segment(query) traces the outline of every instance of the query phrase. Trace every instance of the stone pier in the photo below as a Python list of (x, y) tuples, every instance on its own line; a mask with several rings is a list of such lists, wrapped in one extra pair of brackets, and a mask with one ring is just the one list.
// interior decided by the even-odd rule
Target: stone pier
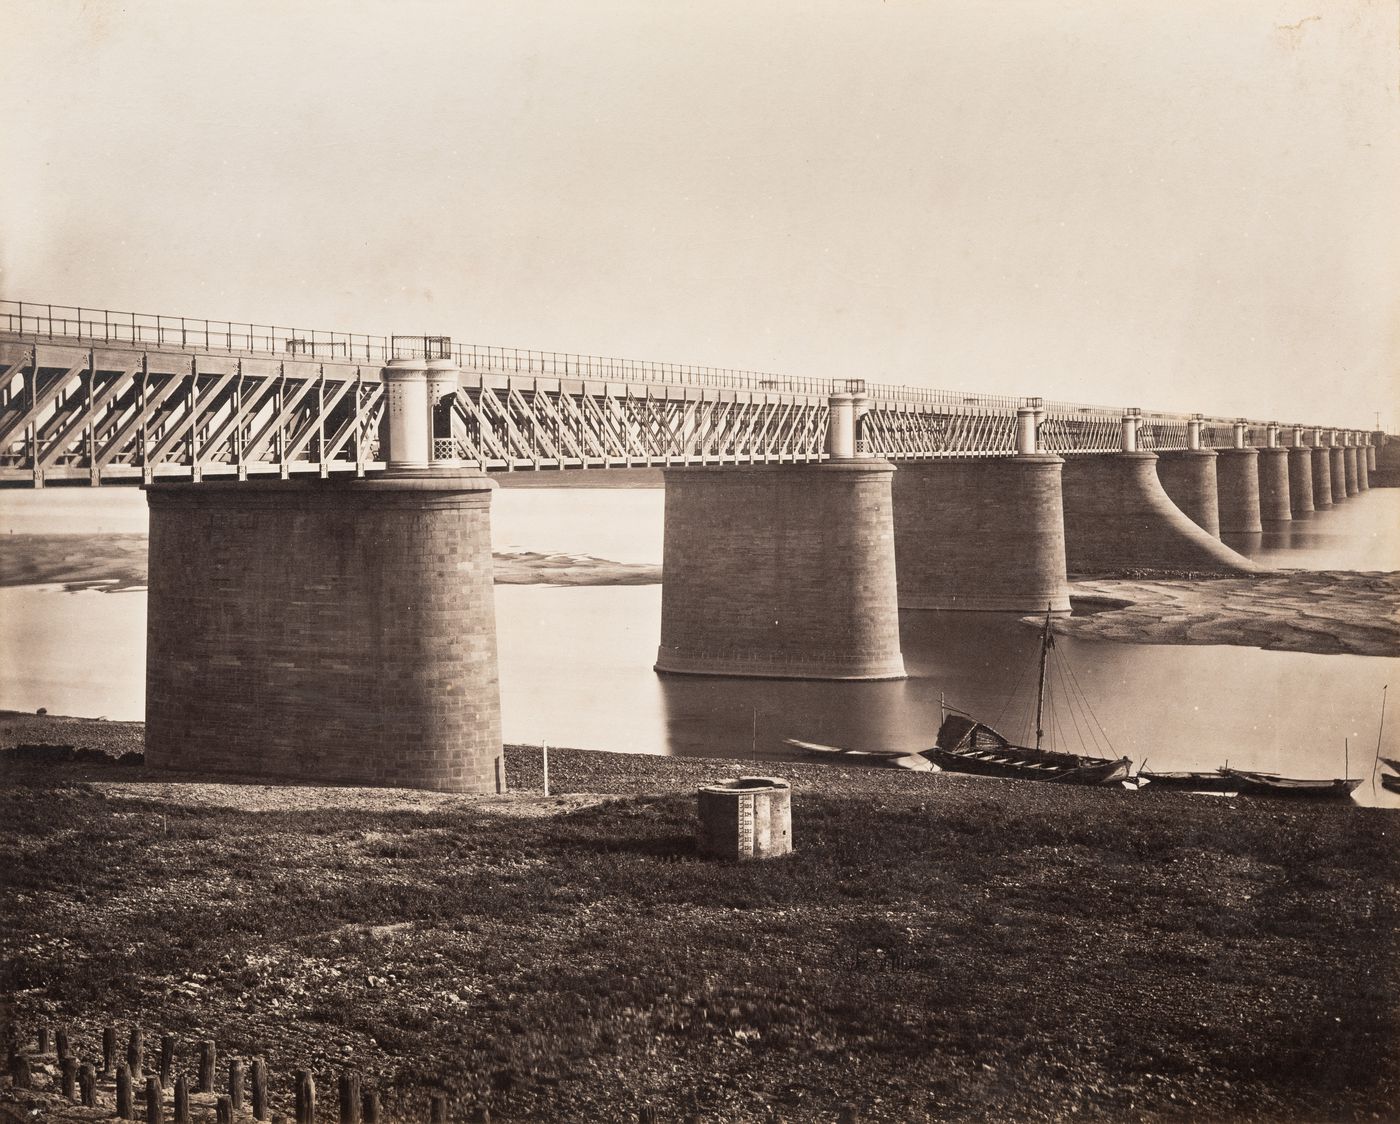
[(1369, 446), (1369, 434), (1361, 434), (1358, 439), (1361, 443), (1357, 450), (1357, 473), (1358, 487), (1360, 491), (1367, 491), (1370, 487), (1370, 468), (1369, 459), (1372, 451)]
[(1347, 498), (1345, 451), (1340, 442), (1340, 435), (1334, 429), (1329, 436), (1329, 466), (1332, 501), (1334, 505), (1342, 503)]
[(1331, 451), (1323, 442), (1322, 430), (1313, 429), (1311, 442), (1313, 494), (1314, 509), (1321, 510), (1330, 508), (1333, 504), (1331, 465)]
[(1305, 445), (1302, 427), (1293, 427), (1291, 444), (1288, 448), (1288, 465), (1290, 508), (1293, 518), (1297, 519), (1311, 514), (1314, 510), (1312, 464), (1312, 450)]
[(1217, 474), (1217, 453), (1201, 446), (1201, 415), (1194, 415), (1187, 423), (1188, 446), (1186, 450), (1158, 453), (1157, 474), (1163, 488), (1174, 504), (1201, 528), (1218, 538), (1220, 531)]
[(1347, 496), (1357, 495), (1360, 491), (1359, 476), (1358, 449), (1355, 443), (1354, 436), (1349, 432), (1343, 436), (1344, 479)]
[(1250, 534), (1262, 532), (1259, 472), (1259, 451), (1245, 445), (1245, 424), (1237, 421), (1234, 425), (1233, 447), (1219, 451), (1217, 467), (1218, 494), (1220, 514), (1220, 529), (1221, 533)]
[(893, 479), (893, 508), (899, 608), (928, 610), (945, 609), (1029, 612), (1069, 612), (1070, 606), (1066, 571), (1063, 502), (1061, 485), (1062, 457), (1038, 452), (1033, 406), (1018, 411), (1018, 454), (1012, 458), (942, 460), (901, 464)]
[(1273, 422), (1267, 426), (1266, 446), (1259, 449), (1258, 470), (1258, 489), (1261, 520), (1266, 523), (1286, 522), (1292, 520), (1292, 508), (1289, 463), (1290, 459), (1289, 450), (1279, 446), (1279, 426)]
[(1066, 458), (1063, 481), (1067, 565), (1071, 573), (1116, 572), (1127, 570), (1189, 571), (1249, 573), (1258, 571), (1254, 564), (1213, 537), (1175, 506), (1161, 485), (1157, 472), (1157, 455), (1137, 450), (1137, 413), (1124, 416), (1121, 453)]
[(886, 460), (854, 456), (853, 405), (850, 395), (832, 395), (830, 460), (819, 464), (666, 469), (661, 639), (656, 671), (701, 675), (829, 679), (889, 679), (905, 677), (899, 638), (891, 480), (896, 468)]
[(388, 371), (390, 470), (367, 478), (148, 484), (150, 516), (146, 725), (147, 764), (198, 773), (221, 771), (306, 781), (398, 786), (477, 794), (504, 789), (496, 650), (490, 520), (491, 481), (482, 474), (434, 459), (422, 361)]

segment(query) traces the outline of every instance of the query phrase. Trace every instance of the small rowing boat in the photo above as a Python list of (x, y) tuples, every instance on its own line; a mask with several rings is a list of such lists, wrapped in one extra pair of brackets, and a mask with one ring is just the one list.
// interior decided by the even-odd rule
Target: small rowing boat
[(937, 770), (934, 764), (921, 753), (911, 753), (901, 750), (863, 750), (838, 747), (791, 738), (786, 738), (785, 743), (811, 756), (825, 758), (841, 758), (863, 763), (873, 764), (919, 772), (932, 772)]
[(1319, 799), (1346, 799), (1363, 783), (1360, 778), (1303, 779), (1287, 777), (1273, 773), (1250, 771), (1228, 768), (1221, 768), (1220, 773), (1235, 783), (1241, 795), (1261, 795)]

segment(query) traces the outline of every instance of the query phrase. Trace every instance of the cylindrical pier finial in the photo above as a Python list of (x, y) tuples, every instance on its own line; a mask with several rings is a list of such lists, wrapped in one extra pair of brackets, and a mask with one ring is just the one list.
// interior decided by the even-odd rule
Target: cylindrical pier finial
[(420, 357), (391, 358), (384, 370), (388, 420), (387, 431), (388, 449), (384, 458), (388, 470), (423, 469), (429, 466), (432, 452), (426, 363)]
[(1233, 447), (1237, 449), (1241, 449), (1245, 447), (1245, 439), (1247, 423), (1245, 419), (1241, 418), (1234, 421), (1233, 426)]
[[(1017, 408), (1016, 451), (1018, 455), (1034, 454), (1038, 451), (1037, 424), (1037, 405), (1028, 404)], [(1033, 403), (1039, 400), (1030, 400)]]
[(1138, 428), (1141, 418), (1139, 408), (1130, 408), (1124, 411), (1121, 421), (1121, 439), (1122, 451), (1126, 453), (1138, 451)]
[(1187, 422), (1187, 450), (1197, 451), (1201, 449), (1201, 431), (1203, 416), (1198, 413), (1192, 415)]
[(1276, 422), (1268, 422), (1266, 429), (1266, 446), (1269, 448), (1275, 448), (1279, 447), (1279, 437), (1280, 425)]
[(852, 459), (855, 455), (855, 412), (853, 395), (842, 392), (831, 392), (829, 399), (829, 412), (827, 434), (827, 452), (832, 459)]

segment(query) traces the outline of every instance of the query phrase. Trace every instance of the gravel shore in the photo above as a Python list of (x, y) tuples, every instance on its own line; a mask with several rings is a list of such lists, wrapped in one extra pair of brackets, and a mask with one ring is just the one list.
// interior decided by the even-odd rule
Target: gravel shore
[[(1400, 939), (1400, 863), (1394, 813), (1368, 808), (1207, 799), (803, 763), (768, 765), (550, 749), (551, 796), (540, 792), (540, 750), (508, 746), (509, 797), (480, 797), (160, 774), (137, 765), (27, 763), (0, 752), (0, 867), (9, 873), (0, 919), (9, 937), (5, 1021), (25, 1031), (64, 1024), (89, 1058), (104, 1024), (218, 1042), (225, 1055), (267, 1057), (276, 1105), (286, 1106), (292, 1070), (311, 1068), (333, 1118), (336, 1073), (349, 1068), (382, 1092), (392, 1120), (426, 1120), (429, 1091), (447, 1093), (456, 1119), (577, 1120), (832, 1121), (846, 1105), (866, 1120), (1378, 1120), (1400, 1114), (1400, 1015), (1394, 998)], [(793, 782), (795, 854), (780, 861), (737, 865), (700, 860), (694, 849), (694, 788), (707, 781), (771, 768)], [(0, 718), (0, 746), (71, 745), (118, 755), (141, 749), (141, 725), (9, 714)], [(0, 1104), (57, 1117), (54, 1096), (0, 1087)]]

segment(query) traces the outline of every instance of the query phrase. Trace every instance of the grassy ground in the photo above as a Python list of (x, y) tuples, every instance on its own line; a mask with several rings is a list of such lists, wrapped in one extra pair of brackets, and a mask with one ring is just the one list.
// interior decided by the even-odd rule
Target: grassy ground
[[(223, 1054), (267, 1056), (279, 1105), (286, 1106), (292, 1069), (309, 1065), (323, 1090), (349, 1065), (382, 1090), (398, 1119), (425, 1119), (428, 1091), (447, 1090), (457, 1120), (486, 1105), (493, 1119), (632, 1120), (648, 1105), (664, 1120), (832, 1120), (847, 1102), (869, 1120), (1393, 1120), (1399, 1113), (1400, 819), (1376, 809), (1140, 794), (812, 765), (784, 765), (794, 785), (794, 856), (739, 866), (697, 859), (693, 844), (694, 786), (736, 772), (735, 763), (551, 750), (551, 787), (613, 800), (520, 801), (531, 815), (504, 814), (500, 802), (344, 790), (326, 807), (255, 785), (203, 802), (133, 766), (5, 764), (0, 804), (6, 1015), (24, 1030), (66, 1023), (89, 1059), (104, 1024), (217, 1040)], [(0, 723), (0, 742), (139, 746), (139, 725), (11, 718)], [(540, 785), (537, 751), (509, 750), (510, 784), (522, 794)]]

